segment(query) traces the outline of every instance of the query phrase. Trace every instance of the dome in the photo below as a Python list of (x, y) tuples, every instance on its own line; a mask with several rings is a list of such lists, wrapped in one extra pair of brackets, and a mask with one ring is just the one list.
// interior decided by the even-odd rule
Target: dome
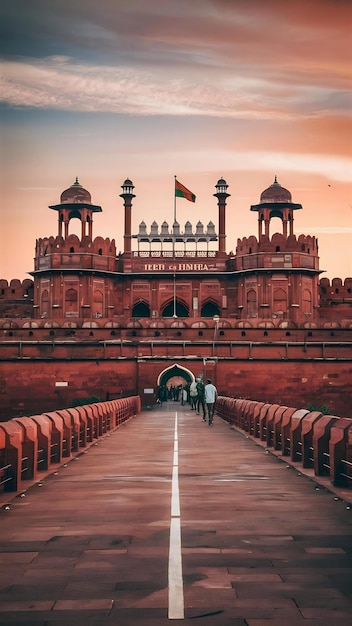
[(82, 186), (79, 182), (77, 176), (75, 182), (69, 188), (62, 192), (60, 199), (60, 202), (69, 204), (73, 203), (86, 204), (91, 204), (91, 196), (89, 192), (85, 189)]
[(269, 187), (263, 191), (260, 197), (260, 203), (281, 203), (292, 202), (292, 197), (290, 192), (285, 188), (280, 185), (277, 181), (277, 177), (275, 176), (274, 183)]

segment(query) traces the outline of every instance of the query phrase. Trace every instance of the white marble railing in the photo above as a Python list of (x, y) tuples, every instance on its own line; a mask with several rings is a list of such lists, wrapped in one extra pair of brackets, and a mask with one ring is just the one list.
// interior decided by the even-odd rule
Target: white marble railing
[(155, 257), (170, 258), (215, 258), (217, 254), (217, 251), (206, 251), (202, 250), (188, 251), (177, 250), (173, 251), (169, 250), (154, 250), (150, 251), (134, 251), (133, 254), (134, 257), (146, 258), (150, 257), (157, 258)]

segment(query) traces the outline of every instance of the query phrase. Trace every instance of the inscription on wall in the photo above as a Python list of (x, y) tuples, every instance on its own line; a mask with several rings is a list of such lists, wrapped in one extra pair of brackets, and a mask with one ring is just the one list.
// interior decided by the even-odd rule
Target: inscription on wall
[(203, 271), (216, 270), (217, 268), (215, 264), (197, 263), (147, 263), (143, 265), (144, 271), (168, 271), (183, 272), (192, 271), (196, 272)]

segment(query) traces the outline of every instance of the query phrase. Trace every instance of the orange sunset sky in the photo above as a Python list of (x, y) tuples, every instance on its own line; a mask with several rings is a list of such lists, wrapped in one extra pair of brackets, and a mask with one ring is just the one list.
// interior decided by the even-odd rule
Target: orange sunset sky
[(227, 180), (230, 196), (227, 207), (227, 251), (235, 250), (237, 238), (257, 234), (257, 214), (249, 210), (277, 175), (279, 183), (291, 191), (293, 202), (303, 204), (303, 210), (295, 212), (294, 232), (318, 236), (322, 277), (352, 277), (352, 124), (351, 120), (352, 8), (351, 0), (61, 0), (1, 0), (1, 14), (1, 237), (0, 278), (25, 278), (33, 268), (35, 238), (57, 234), (57, 213), (46, 207), (59, 202), (61, 192), (77, 178), (92, 193), (92, 203), (102, 205), (103, 213), (95, 215), (94, 235), (115, 238), (118, 250), (122, 250), (123, 210), (120, 185), (127, 176), (133, 180), (136, 195), (133, 206), (133, 232), (137, 232), (139, 223), (144, 219), (149, 230), (152, 220), (173, 222), (174, 175), (198, 197), (195, 204), (180, 199), (177, 204), (177, 217), (182, 229), (186, 220), (218, 223), (214, 185), (221, 176)]

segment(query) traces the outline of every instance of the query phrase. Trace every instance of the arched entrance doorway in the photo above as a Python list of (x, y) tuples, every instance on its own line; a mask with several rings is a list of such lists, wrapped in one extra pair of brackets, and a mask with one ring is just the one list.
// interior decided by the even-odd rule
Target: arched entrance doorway
[(185, 381), (184, 384), (189, 384), (195, 380), (194, 374), (188, 369), (176, 363), (171, 366), (163, 370), (159, 375), (157, 381), (157, 386), (168, 386), (171, 382), (171, 380), (178, 379)]
[(162, 400), (166, 400), (166, 399), (179, 401), (181, 398), (181, 392), (183, 387), (188, 387), (195, 379), (194, 374), (188, 369), (176, 363), (162, 371), (157, 378), (158, 392), (158, 397)]

